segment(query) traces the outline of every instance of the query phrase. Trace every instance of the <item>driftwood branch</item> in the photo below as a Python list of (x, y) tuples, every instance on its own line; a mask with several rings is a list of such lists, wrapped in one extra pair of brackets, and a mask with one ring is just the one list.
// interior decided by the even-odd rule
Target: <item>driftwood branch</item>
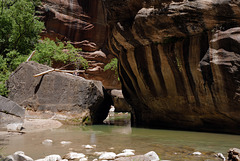
[(26, 61), (30, 61), (33, 56), (34, 56), (35, 52), (35, 49), (31, 54)]
[(34, 75), (34, 77), (42, 76), (43, 75), (54, 71), (58, 72), (71, 73), (83, 73), (86, 71), (84, 70), (65, 70), (55, 69), (51, 69), (46, 71), (45, 71), (38, 74)]
[(45, 71), (38, 74), (34, 75), (34, 77), (42, 76), (43, 75), (54, 71), (56, 69), (51, 69), (46, 71)]

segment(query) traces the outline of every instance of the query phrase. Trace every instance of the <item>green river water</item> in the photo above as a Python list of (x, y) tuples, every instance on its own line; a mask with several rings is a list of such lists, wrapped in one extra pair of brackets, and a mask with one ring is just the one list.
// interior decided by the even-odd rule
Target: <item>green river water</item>
[[(216, 153), (223, 153), (226, 158), (227, 154), (227, 151), (231, 148), (235, 147), (240, 148), (240, 136), (238, 135), (219, 134), (199, 132), (179, 131), (155, 129), (133, 128), (128, 124), (123, 126), (108, 125), (78, 126), (67, 126), (65, 125), (57, 129), (47, 130), (39, 132), (28, 133), (23, 135), (14, 136), (3, 139), (0, 139), (1, 153), (6, 156), (20, 150), (25, 152), (25, 154), (35, 159), (43, 158), (48, 155), (53, 154), (58, 154), (62, 156), (70, 151), (74, 151), (83, 153), (89, 157), (89, 161), (97, 157), (93, 155), (94, 152), (107, 151), (111, 151), (118, 153), (127, 148), (134, 149), (136, 155), (140, 154), (144, 154), (150, 151), (155, 151), (162, 160), (202, 160), (206, 161), (217, 160), (222, 160), (213, 156)], [(93, 145), (94, 143), (97, 147), (92, 150), (86, 150), (81, 146), (88, 144)], [(45, 145), (41, 143), (46, 139), (54, 140), (52, 145)], [(71, 141), (72, 143), (68, 145), (61, 145), (60, 141)], [(196, 151), (202, 152), (202, 156), (195, 156), (191, 154)]]

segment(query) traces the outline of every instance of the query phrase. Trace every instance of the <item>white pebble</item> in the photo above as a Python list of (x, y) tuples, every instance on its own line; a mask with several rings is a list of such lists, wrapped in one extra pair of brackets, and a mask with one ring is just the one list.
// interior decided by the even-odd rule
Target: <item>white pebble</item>
[(93, 161), (98, 161), (98, 159), (93, 159)]
[(101, 155), (99, 157), (100, 160), (111, 160), (112, 158), (112, 160), (116, 158), (116, 154), (113, 152), (106, 152)]
[(18, 151), (14, 153), (15, 155), (22, 154), (24, 155), (25, 153), (22, 151)]
[(53, 154), (53, 155), (46, 156), (44, 159), (46, 161), (61, 161), (62, 159), (60, 155)]
[(36, 159), (38, 160), (34, 160), (37, 161), (45, 161), (45, 159)]
[(134, 153), (136, 151), (132, 149), (125, 149), (121, 152), (126, 153), (124, 152), (129, 152), (129, 151)]
[(93, 146), (89, 145), (83, 145), (81, 146), (87, 149), (93, 149)]
[(221, 158), (223, 161), (227, 160), (226, 159), (222, 153), (217, 153), (216, 156), (217, 157)]
[(49, 145), (50, 145), (54, 142), (52, 140), (48, 139), (47, 139), (43, 141), (42, 144)]
[(196, 155), (201, 155), (203, 153), (199, 152), (194, 152), (191, 154)]
[(130, 151), (125, 151), (127, 152), (117, 154), (116, 158), (117, 157), (125, 157), (134, 156), (135, 154), (134, 153)]
[(78, 161), (88, 161), (88, 159), (86, 158), (82, 158)]
[(154, 151), (151, 151), (143, 155), (149, 158), (150, 159), (152, 160), (150, 161), (159, 161), (160, 160), (158, 156)]
[(70, 152), (63, 157), (65, 159), (66, 159), (70, 160), (83, 158), (86, 156), (82, 153)]

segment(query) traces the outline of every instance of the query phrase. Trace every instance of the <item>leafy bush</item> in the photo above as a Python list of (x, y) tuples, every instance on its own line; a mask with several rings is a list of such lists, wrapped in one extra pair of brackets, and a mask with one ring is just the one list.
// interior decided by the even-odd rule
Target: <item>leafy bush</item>
[(88, 63), (86, 59), (79, 55), (79, 53), (81, 50), (76, 48), (68, 42), (67, 45), (64, 45), (64, 43), (60, 42), (58, 42), (56, 43), (48, 38), (37, 44), (35, 50), (36, 50), (35, 54), (32, 59), (33, 60), (38, 62), (42, 64), (45, 64), (51, 66), (53, 61), (59, 61), (65, 63), (70, 63), (68, 62), (74, 63), (77, 68), (83, 67), (81, 68), (87, 69), (88, 67)]
[(115, 71), (115, 74), (118, 75), (118, 70), (117, 72), (118, 67), (117, 69), (118, 65), (118, 59), (116, 58), (112, 58), (114, 59), (111, 59), (110, 63), (106, 64), (104, 67), (104, 71), (108, 70), (112, 70)]

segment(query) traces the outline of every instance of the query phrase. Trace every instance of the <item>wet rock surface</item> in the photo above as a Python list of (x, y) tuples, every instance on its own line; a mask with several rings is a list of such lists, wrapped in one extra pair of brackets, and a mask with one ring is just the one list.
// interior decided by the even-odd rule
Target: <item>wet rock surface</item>
[(101, 82), (95, 81), (85, 80), (84, 78), (65, 73), (53, 72), (43, 75), (39, 77), (33, 77), (33, 75), (52, 69), (50, 67), (33, 62), (27, 62), (20, 65), (10, 77), (9, 79), (8, 86), (10, 91), (9, 98), (29, 110), (36, 111), (48, 111), (65, 114), (63, 113), (69, 114), (69, 113), (73, 116), (84, 122), (88, 117), (92, 123), (101, 123), (107, 116), (110, 105), (108, 102), (104, 89)]
[(229, 149), (228, 154), (228, 161), (240, 161), (240, 149), (236, 148), (231, 148), (233, 149)]

